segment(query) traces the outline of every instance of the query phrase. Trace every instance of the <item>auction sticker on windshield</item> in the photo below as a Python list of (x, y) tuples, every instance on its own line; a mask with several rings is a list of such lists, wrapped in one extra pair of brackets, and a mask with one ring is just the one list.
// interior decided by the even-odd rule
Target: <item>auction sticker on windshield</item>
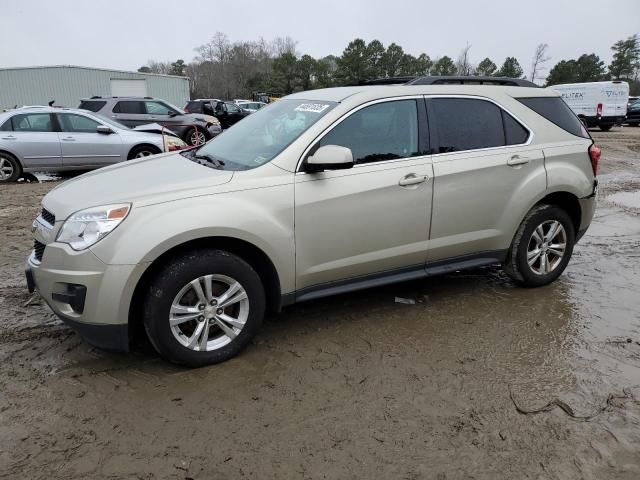
[(308, 103), (300, 105), (294, 109), (295, 111), (306, 112), (321, 113), (330, 106), (329, 104), (315, 103)]

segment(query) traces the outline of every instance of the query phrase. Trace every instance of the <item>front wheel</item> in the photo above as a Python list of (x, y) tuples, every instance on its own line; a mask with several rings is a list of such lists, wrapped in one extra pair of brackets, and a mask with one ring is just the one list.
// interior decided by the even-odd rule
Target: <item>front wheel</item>
[(142, 145), (137, 147), (136, 147), (131, 150), (128, 156), (128, 160), (143, 158), (148, 156), (157, 155), (161, 151), (155, 147), (150, 146), (146, 145)]
[(198, 250), (181, 255), (167, 263), (151, 281), (144, 302), (144, 325), (151, 342), (161, 355), (171, 361), (192, 367), (196, 367), (221, 362), (231, 358), (240, 352), (256, 334), (262, 322), (265, 309), (265, 294), (260, 278), (253, 268), (241, 258), (221, 250)]
[(599, 125), (600, 130), (603, 131), (608, 131), (612, 129), (613, 125)]
[(564, 271), (571, 257), (575, 240), (575, 233), (573, 224), (567, 213), (562, 209), (553, 205), (540, 205), (533, 208), (524, 219), (518, 229), (510, 247), (504, 269), (512, 279), (523, 286), (534, 287), (546, 285), (552, 282)]
[(196, 128), (190, 128), (186, 133), (184, 138), (185, 142), (192, 146), (200, 146), (207, 142), (207, 138), (204, 132)]

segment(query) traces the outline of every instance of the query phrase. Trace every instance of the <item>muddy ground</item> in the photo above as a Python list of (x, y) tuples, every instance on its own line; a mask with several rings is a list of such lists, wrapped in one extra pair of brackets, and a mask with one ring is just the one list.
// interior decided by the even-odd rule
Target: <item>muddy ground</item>
[[(640, 479), (640, 142), (640, 128), (618, 128), (606, 133), (592, 132), (603, 149), (599, 205), (593, 225), (577, 248), (567, 271), (552, 285), (538, 289), (517, 289), (498, 269), (486, 268), (296, 305), (266, 323), (257, 340), (240, 356), (221, 365), (194, 370), (176, 368), (148, 352), (108, 354), (90, 347), (27, 293), (21, 269), (31, 246), (29, 227), (39, 208), (39, 200), (55, 183), (2, 185), (0, 199), (0, 478), (139, 478), (146, 479), (315, 478), (420, 479)], [(552, 401), (547, 411), (533, 415), (519, 413), (514, 402), (522, 409), (536, 409)], [(413, 305), (395, 303), (395, 296), (416, 300)], [(586, 422), (571, 416), (595, 416)]]

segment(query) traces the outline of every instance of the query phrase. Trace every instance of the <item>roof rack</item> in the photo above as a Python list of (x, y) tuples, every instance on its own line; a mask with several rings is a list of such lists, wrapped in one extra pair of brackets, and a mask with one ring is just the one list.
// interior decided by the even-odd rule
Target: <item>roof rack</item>
[(381, 78), (361, 81), (350, 85), (350, 86), (377, 85), (439, 85), (450, 84), (491, 85), (533, 87), (539, 86), (527, 80), (523, 79), (504, 77), (478, 76), (398, 76), (394, 77)]
[(412, 76), (396, 76), (394, 77), (390, 77), (367, 80), (361, 81), (355, 84), (350, 85), (352, 86), (369, 85), (399, 85), (406, 84), (418, 77)]
[(415, 77), (406, 83), (408, 85), (433, 85), (454, 84), (487, 85), (515, 86), (526, 87), (539, 87), (534, 83), (524, 79), (504, 77), (478, 76), (425, 76), (421, 77)]

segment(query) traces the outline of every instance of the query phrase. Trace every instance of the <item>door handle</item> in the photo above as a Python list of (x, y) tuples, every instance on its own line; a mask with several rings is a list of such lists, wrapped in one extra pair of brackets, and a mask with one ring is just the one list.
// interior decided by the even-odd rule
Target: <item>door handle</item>
[(527, 157), (521, 156), (516, 154), (516, 155), (511, 156), (507, 162), (508, 166), (517, 166), (529, 163), (530, 159)]
[(75, 141), (75, 138), (71, 136), (66, 136), (68, 137), (63, 137), (62, 140), (65, 141)]
[(12, 135), (8, 135), (1, 138), (4, 140), (15, 140), (16, 138), (16, 137)]
[(422, 175), (424, 176), (419, 176), (413, 173), (411, 173), (406, 175), (406, 176), (399, 180), (398, 185), (403, 187), (408, 186), (417, 185), (423, 183), (428, 180), (428, 176)]

